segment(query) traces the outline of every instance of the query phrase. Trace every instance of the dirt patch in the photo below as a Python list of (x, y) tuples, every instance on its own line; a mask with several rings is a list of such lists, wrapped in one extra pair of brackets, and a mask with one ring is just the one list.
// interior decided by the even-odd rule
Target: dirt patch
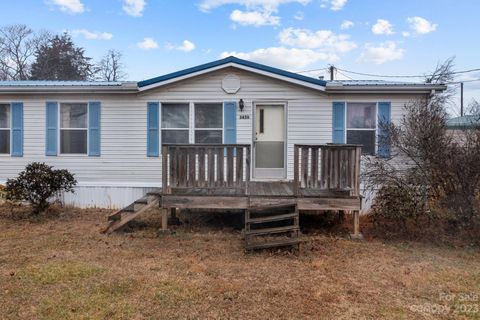
[[(333, 231), (327, 233), (309, 231), (303, 236), (308, 242), (302, 245), (299, 256), (287, 252), (265, 251), (244, 255), (241, 231), (232, 223), (191, 223), (181, 226), (174, 226), (172, 234), (159, 234), (160, 218), (154, 211), (127, 231), (107, 236), (99, 233), (109, 211), (62, 209), (55, 218), (13, 220), (4, 216), (0, 218), (0, 303), (4, 319), (296, 319), (479, 319), (480, 311), (475, 312), (474, 306), (480, 307), (480, 254), (476, 249), (434, 246), (423, 243), (396, 241), (383, 242), (375, 239), (359, 242), (348, 240)], [(463, 300), (469, 293), (473, 301)], [(446, 294), (452, 295), (453, 299), (446, 299)]]

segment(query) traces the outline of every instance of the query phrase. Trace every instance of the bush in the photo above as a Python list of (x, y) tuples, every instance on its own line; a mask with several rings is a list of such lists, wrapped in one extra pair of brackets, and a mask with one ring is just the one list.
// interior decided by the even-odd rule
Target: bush
[(408, 186), (391, 183), (381, 187), (377, 193), (371, 208), (370, 217), (374, 225), (382, 227), (387, 231), (398, 232), (405, 232), (408, 225), (412, 224), (416, 225), (421, 221), (422, 216), (426, 216), (426, 207), (425, 198), (420, 191)]
[[(458, 135), (448, 129), (447, 125), (449, 101), (449, 93), (440, 95), (436, 94), (425, 98), (414, 100), (405, 106), (406, 113), (397, 123), (379, 123), (385, 134), (379, 137), (380, 142), (391, 144), (391, 158), (365, 158), (363, 177), (367, 191), (375, 191), (380, 187), (372, 208), (372, 216), (374, 223), (381, 222), (385, 225), (403, 225), (406, 232), (418, 230), (422, 228), (440, 226), (449, 234), (475, 235), (470, 239), (477, 241), (480, 228), (480, 127), (472, 127)], [(472, 116), (480, 117), (480, 108), (472, 109)], [(441, 71), (448, 70), (450, 62)]]
[(0, 185), (0, 202), (6, 199), (6, 187), (4, 185)]
[(28, 201), (32, 207), (34, 215), (43, 212), (51, 205), (49, 201), (52, 197), (60, 192), (74, 192), (74, 187), (77, 183), (73, 175), (67, 170), (56, 170), (44, 163), (33, 162), (27, 165), (24, 171), (20, 172), (17, 178), (7, 180), (6, 187), (7, 199), (14, 201)]

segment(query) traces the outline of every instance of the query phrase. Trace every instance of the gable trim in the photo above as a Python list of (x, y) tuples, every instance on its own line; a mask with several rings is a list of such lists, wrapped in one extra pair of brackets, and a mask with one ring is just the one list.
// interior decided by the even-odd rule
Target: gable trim
[(233, 67), (259, 74), (269, 77), (304, 86), (323, 91), (325, 91), (326, 81), (305, 76), (279, 69), (241, 59), (234, 57), (229, 57), (224, 59), (197, 66), (154, 78), (138, 82), (139, 91), (143, 91), (158, 87), (214, 71), (229, 67)]

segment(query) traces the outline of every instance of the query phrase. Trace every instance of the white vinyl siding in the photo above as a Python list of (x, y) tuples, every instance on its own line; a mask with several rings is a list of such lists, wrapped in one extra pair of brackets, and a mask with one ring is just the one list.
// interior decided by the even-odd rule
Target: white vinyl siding
[[(243, 111), (237, 110), (237, 143), (252, 144), (252, 103), (264, 101), (286, 103), (287, 109), (287, 179), (293, 179), (293, 144), (298, 143), (310, 144), (330, 143), (332, 138), (332, 101), (356, 102), (391, 101), (392, 121), (396, 121), (402, 116), (404, 105), (415, 96), (408, 94), (328, 94), (244, 71), (230, 68), (217, 71), (139, 94), (94, 94), (90, 92), (81, 94), (0, 95), (0, 104), (12, 101), (22, 101), (24, 105), (24, 156), (16, 158), (2, 157), (0, 169), (0, 183), (4, 183), (6, 179), (14, 177), (29, 163), (35, 161), (45, 162), (58, 168), (67, 169), (74, 173), (79, 185), (77, 194), (64, 196), (67, 202), (84, 206), (105, 206), (118, 207), (136, 200), (141, 192), (153, 187), (161, 187), (161, 157), (147, 157), (147, 102), (159, 101), (161, 106), (165, 103), (185, 103), (190, 105), (189, 128), (195, 128), (193, 109), (194, 103), (221, 103), (243, 99), (245, 107)], [(46, 101), (86, 102), (84, 101), (99, 101), (102, 105), (101, 130), (101, 140), (102, 152), (100, 157), (87, 157), (83, 155), (76, 155), (49, 157), (45, 155), (46, 112), (45, 105)], [(234, 73), (241, 79), (241, 89), (235, 94), (227, 94), (220, 88), (224, 76)], [(192, 131), (188, 136), (192, 144), (194, 140)]]

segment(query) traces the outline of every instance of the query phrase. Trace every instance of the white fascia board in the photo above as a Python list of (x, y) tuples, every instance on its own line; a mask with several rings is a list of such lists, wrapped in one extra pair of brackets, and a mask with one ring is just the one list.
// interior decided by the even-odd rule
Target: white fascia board
[(143, 87), (139, 88), (140, 92), (163, 86), (172, 83), (176, 82), (200, 75), (230, 67), (233, 67), (251, 72), (273, 78), (303, 86), (322, 91), (326, 91), (324, 86), (314, 84), (284, 76), (269, 72), (241, 65), (233, 62), (229, 62), (229, 63), (196, 72), (190, 73), (186, 75), (170, 79)]

